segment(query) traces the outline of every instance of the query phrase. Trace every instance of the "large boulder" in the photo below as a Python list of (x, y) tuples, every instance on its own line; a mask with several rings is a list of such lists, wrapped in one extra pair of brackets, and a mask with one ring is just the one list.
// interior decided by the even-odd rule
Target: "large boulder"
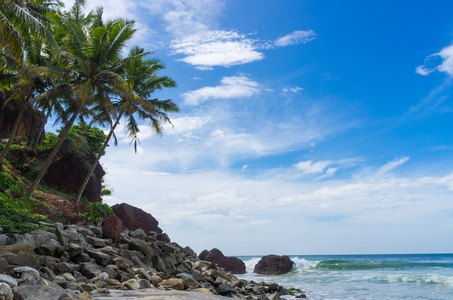
[(140, 209), (125, 203), (121, 204), (117, 204), (112, 207), (114, 214), (116, 214), (122, 222), (124, 226), (128, 228), (132, 231), (139, 229), (141, 229), (145, 232), (154, 231), (162, 234), (162, 229), (158, 227), (159, 222), (150, 214)]
[(207, 255), (204, 250), (200, 255), (202, 258), (204, 255), (204, 260), (217, 264), (222, 268), (226, 269), (225, 270), (234, 274), (242, 274), (246, 273), (246, 267), (243, 261), (236, 257), (226, 257), (219, 249), (213, 248)]
[(121, 233), (123, 225), (123, 223), (116, 214), (111, 214), (103, 223), (103, 229), (104, 237), (107, 238), (115, 239), (119, 237)]
[(260, 261), (255, 265), (253, 272), (258, 274), (267, 275), (274, 275), (285, 274), (291, 271), (294, 263), (288, 256), (269, 255), (262, 257)]

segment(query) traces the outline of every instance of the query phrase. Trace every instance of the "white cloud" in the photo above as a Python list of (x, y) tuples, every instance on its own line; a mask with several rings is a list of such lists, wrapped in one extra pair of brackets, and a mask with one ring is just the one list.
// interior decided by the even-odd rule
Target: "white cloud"
[(403, 158), (396, 160), (390, 162), (386, 164), (379, 169), (377, 173), (379, 175), (383, 175), (396, 168), (400, 166), (406, 162), (411, 158), (407, 157), (403, 157)]
[(295, 31), (280, 38), (276, 40), (274, 44), (278, 47), (282, 47), (297, 44), (306, 43), (316, 38), (317, 34), (312, 30), (307, 30), (309, 31)]
[[(320, 173), (321, 172), (328, 166), (331, 164), (331, 161), (319, 161), (314, 163), (310, 160), (308, 161), (302, 161), (298, 163), (295, 165), (296, 169), (300, 171), (304, 174)], [(331, 172), (333, 171), (328, 171)]]
[[(416, 68), (416, 73), (421, 75), (426, 76), (435, 71), (443, 72), (447, 73), (451, 77), (453, 77), (453, 44), (444, 48), (438, 53), (433, 54), (428, 56), (425, 60), (424, 64)], [(439, 63), (439, 59), (442, 59), (441, 63)]]
[(171, 47), (173, 54), (181, 54), (186, 56), (180, 60), (194, 66), (199, 69), (211, 69), (215, 66), (231, 67), (231, 66), (253, 62), (264, 58), (263, 54), (257, 51), (253, 40), (246, 37), (246, 36), (235, 31), (227, 31), (218, 30), (214, 31), (206, 31), (181, 39), (172, 40)]
[(250, 97), (260, 92), (259, 84), (255, 82), (244, 76), (234, 76), (232, 77), (224, 77), (222, 78), (219, 86), (211, 87), (205, 87), (192, 91), (187, 92), (182, 94), (184, 100), (186, 105), (197, 105), (201, 103), (210, 99), (222, 99), (241, 98)]
[(303, 88), (295, 86), (295, 87), (290, 86), (286, 88), (285, 87), (282, 91), (285, 93), (290, 92), (296, 93), (302, 90), (303, 90)]

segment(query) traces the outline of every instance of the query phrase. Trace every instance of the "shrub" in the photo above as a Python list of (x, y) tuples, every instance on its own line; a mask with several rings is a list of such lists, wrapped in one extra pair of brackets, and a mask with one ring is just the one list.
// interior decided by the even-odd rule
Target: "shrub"
[(32, 212), (30, 208), (36, 205), (36, 200), (30, 198), (18, 199), (14, 199), (8, 194), (0, 193), (0, 224), (4, 231), (5, 232), (13, 232), (17, 231), (28, 232), (37, 229), (39, 225), (32, 225), (41, 221), (49, 221), (46, 217), (42, 216), (38, 217), (33, 217)]
[(0, 172), (0, 192), (4, 192), (6, 190), (10, 188), (14, 185), (17, 184), (11, 175), (6, 172)]
[(106, 219), (113, 213), (113, 209), (108, 205), (104, 203), (98, 202), (93, 202), (89, 204), (88, 203), (88, 208), (89, 212), (86, 212), (85, 215), (88, 219), (96, 223), (100, 222)]

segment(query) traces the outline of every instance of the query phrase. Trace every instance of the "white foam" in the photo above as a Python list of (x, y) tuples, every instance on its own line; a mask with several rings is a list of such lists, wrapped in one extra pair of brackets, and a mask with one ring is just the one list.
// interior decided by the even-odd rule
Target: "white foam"
[(311, 269), (315, 268), (319, 261), (309, 261), (303, 258), (295, 257), (290, 259), (295, 262), (295, 267), (298, 269), (302, 269), (304, 270)]
[(384, 282), (392, 283), (396, 283), (401, 282), (399, 283), (418, 284), (438, 284), (442, 285), (453, 286), (453, 276), (444, 276), (435, 274), (427, 275), (404, 275), (390, 274), (388, 275), (375, 277), (371, 278), (371, 281)]

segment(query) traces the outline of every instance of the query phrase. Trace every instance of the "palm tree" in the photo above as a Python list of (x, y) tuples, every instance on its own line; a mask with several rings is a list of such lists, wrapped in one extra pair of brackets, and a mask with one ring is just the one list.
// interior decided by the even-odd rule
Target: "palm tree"
[(50, 32), (45, 25), (47, 21), (46, 14), (55, 13), (54, 7), (63, 6), (60, 1), (54, 2), (50, 0), (2, 0), (0, 3), (0, 49), (4, 49), (15, 61), (16, 70), (21, 77), (27, 77), (24, 50), (25, 40), (29, 40), (33, 37), (41, 36), (45, 38), (54, 50), (58, 52), (58, 47)]
[(62, 99), (67, 103), (67, 110), (61, 114), (65, 124), (61, 131), (57, 142), (42, 168), (26, 193), (26, 197), (31, 197), (53, 160), (72, 126), (77, 118), (87, 114), (96, 102), (109, 106), (109, 94), (121, 94), (127, 88), (127, 83), (120, 74), (124, 61), (121, 57), (121, 52), (125, 45), (135, 31), (133, 28), (134, 22), (121, 19), (106, 22), (102, 22), (102, 9), (98, 9), (94, 14), (90, 14), (86, 17), (80, 14), (80, 6), (76, 4), (71, 12), (61, 15), (59, 22), (61, 27), (56, 30), (57, 39), (63, 43), (61, 51), (62, 59), (67, 65), (67, 81), (56, 88), (66, 93), (66, 97)]
[[(126, 59), (125, 70), (125, 76), (130, 90), (123, 94), (120, 100), (115, 105), (116, 109), (114, 112), (117, 116), (101, 149), (77, 193), (74, 199), (78, 203), (80, 200), (81, 196), (109, 142), (112, 136), (123, 115), (126, 115), (129, 119), (127, 128), (134, 142), (135, 150), (138, 139), (137, 134), (139, 130), (134, 114), (138, 115), (140, 118), (149, 119), (154, 130), (159, 134), (162, 132), (162, 124), (170, 121), (166, 113), (179, 111), (178, 107), (170, 100), (161, 101), (157, 99), (150, 100), (144, 99), (149, 97), (156, 89), (162, 89), (162, 87), (175, 87), (176, 85), (172, 79), (166, 76), (159, 76), (156, 71), (164, 68), (163, 64), (158, 60), (144, 60), (145, 56), (151, 53), (145, 53), (143, 48), (134, 47), (131, 51), (129, 55)], [(105, 113), (99, 113), (97, 121), (103, 123), (104, 120), (99, 118), (107, 115)], [(110, 117), (106, 119), (110, 122)]]
[[(34, 97), (35, 93), (42, 93), (51, 86), (51, 78), (41, 71), (53, 63), (54, 56), (50, 48), (46, 55), (44, 55), (42, 47), (44, 43), (39, 39), (38, 39), (31, 42), (28, 46), (34, 46), (32, 47), (28, 47), (28, 53), (32, 54), (27, 56), (26, 61), (28, 66), (26, 69), (26, 80), (11, 73), (6, 73), (9, 74), (14, 75), (11, 79), (12, 87), (9, 92), (10, 96), (5, 100), (4, 107), (10, 101), (19, 101), (20, 109), (12, 129), (7, 143), (0, 154), (0, 167), (1, 167), (9, 149), (13, 142), (25, 111), (27, 108), (31, 107), (37, 98)], [(52, 98), (48, 97), (44, 99), (47, 102)], [(38, 55), (33, 55), (33, 52), (38, 52)], [(9, 63), (15, 64), (14, 60)]]

